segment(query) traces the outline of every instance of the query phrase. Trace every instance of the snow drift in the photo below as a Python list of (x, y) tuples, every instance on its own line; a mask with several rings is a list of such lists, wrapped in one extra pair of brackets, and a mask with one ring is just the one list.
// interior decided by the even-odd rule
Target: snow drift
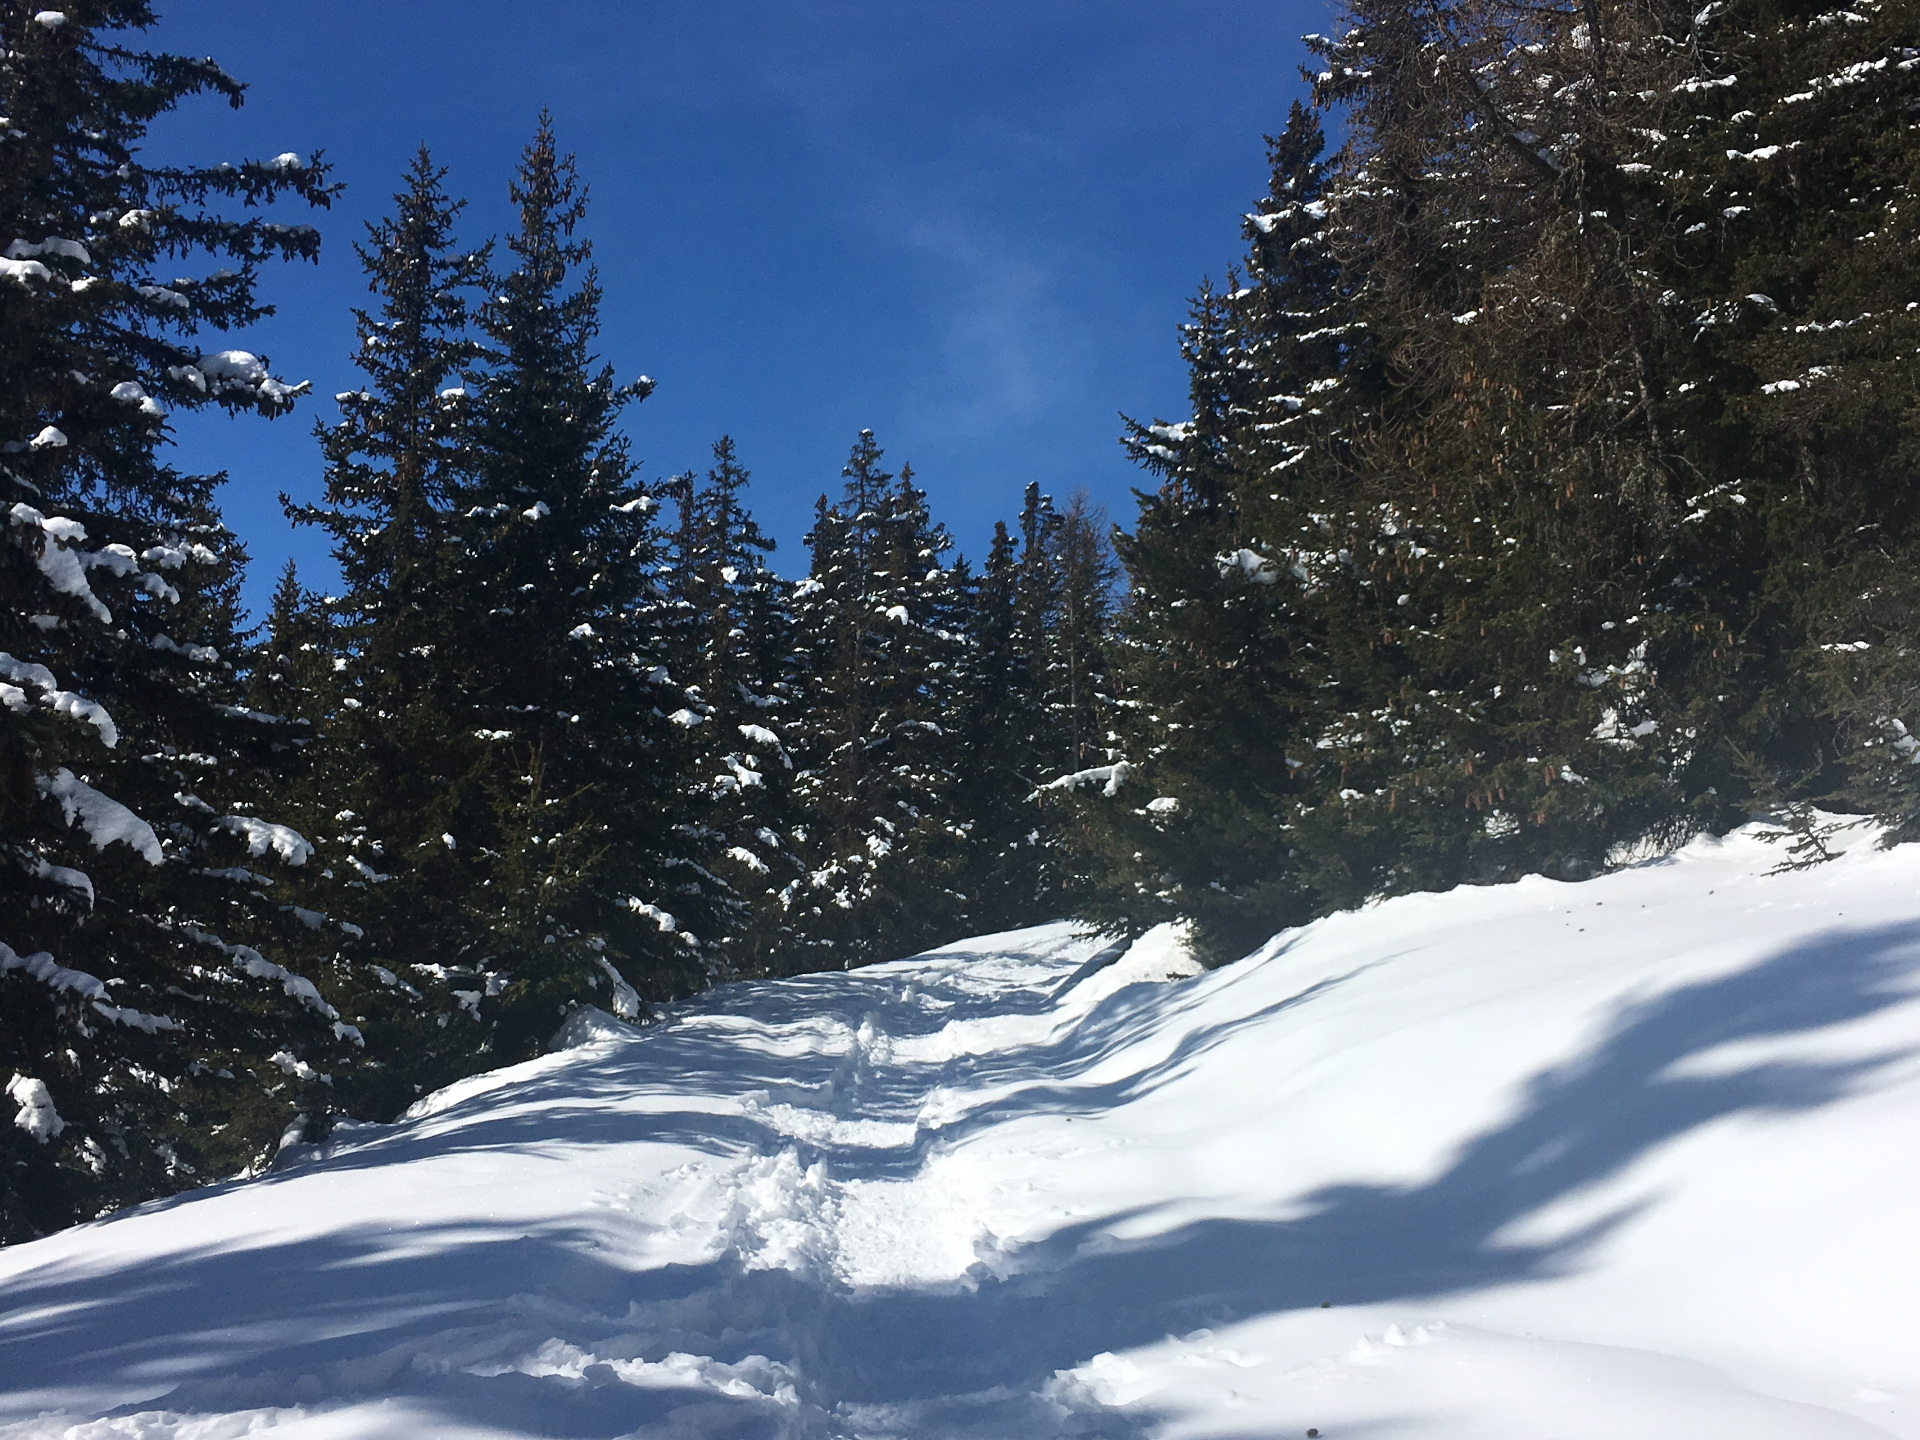
[(993, 937), (850, 974), (727, 988), (637, 1031), (608, 1017), (570, 1027), (575, 1048), (430, 1095), (398, 1126), (353, 1128), (323, 1150), (292, 1148), (275, 1171), (0, 1252), (0, 1436), (198, 1440), (283, 1429), (291, 1437), (827, 1437), (1279, 1436), (1809, 1440), (1920, 1434), (1920, 847), (1876, 852), (1863, 834), (1829, 866), (1771, 875), (1782, 855), (1749, 831), (1581, 885), (1545, 881), (1400, 899), (1284, 934), (1238, 965), (1197, 977), (1168, 931), (1121, 952), (1059, 926)]

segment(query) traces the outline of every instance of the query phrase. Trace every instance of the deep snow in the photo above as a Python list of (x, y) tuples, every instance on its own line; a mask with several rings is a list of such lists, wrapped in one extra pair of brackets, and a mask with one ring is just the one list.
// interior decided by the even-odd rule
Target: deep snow
[(1282, 935), (1239, 965), (1187, 979), (1175, 939), (1160, 931), (1101, 969), (1101, 944), (1058, 926), (986, 938), (892, 966), (720, 990), (638, 1033), (610, 1020), (573, 1025), (577, 1047), (431, 1095), (400, 1126), (361, 1129), (258, 1180), (213, 1188), (0, 1252), (0, 1435), (203, 1440), (270, 1430), (294, 1438), (423, 1436), (1282, 1437), (1526, 1440), (1821, 1440), (1920, 1433), (1920, 846), (1879, 852), (1859, 833), (1842, 859), (1808, 872), (1767, 874), (1783, 856), (1750, 831), (1580, 885), (1544, 881), (1399, 899)]

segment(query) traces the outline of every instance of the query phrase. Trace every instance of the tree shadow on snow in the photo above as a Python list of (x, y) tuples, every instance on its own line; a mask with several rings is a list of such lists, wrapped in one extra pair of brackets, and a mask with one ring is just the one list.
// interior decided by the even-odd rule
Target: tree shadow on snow
[[(140, 1397), (103, 1412), (110, 1417), (157, 1409), (193, 1414), (404, 1395), (423, 1413), (491, 1432), (589, 1438), (622, 1435), (662, 1420), (675, 1408), (721, 1398), (698, 1384), (626, 1385), (605, 1374), (576, 1379), (501, 1371), (556, 1338), (588, 1346), (616, 1332), (634, 1303), (671, 1306), (712, 1286), (714, 1276), (689, 1266), (634, 1273), (595, 1255), (592, 1236), (560, 1227), (519, 1236), (480, 1223), (413, 1228), (397, 1222), (243, 1250), (212, 1245), (115, 1269), (75, 1263), (48, 1267), (10, 1288), (0, 1323), (0, 1425), (93, 1393)], [(754, 1407), (742, 1405), (739, 1420), (752, 1420)]]
[[(810, 977), (805, 1001), (791, 997), (799, 981), (752, 995), (752, 1027), (730, 1028), (724, 1007), (682, 1006), (673, 1025), (641, 1033), (636, 1039), (451, 1104), (429, 1118), (341, 1148), (324, 1161), (329, 1170), (376, 1168), (447, 1155), (495, 1152), (563, 1154), (568, 1148), (649, 1141), (731, 1158), (791, 1149), (804, 1167), (825, 1160), (836, 1179), (906, 1179), (917, 1173), (934, 1147), (954, 1144), (973, 1132), (1026, 1114), (1091, 1115), (1133, 1099), (1177, 1077), (1234, 1034), (1315, 998), (1354, 977), (1338, 976), (1224, 1023), (1188, 1029), (1165, 1058), (1100, 1086), (1076, 1083), (1083, 1075), (1169, 1023), (1170, 991), (1158, 984), (1132, 985), (1025, 1044), (913, 1063), (884, 1053), (877, 1061), (852, 1040), (867, 1021), (894, 1043), (925, 1039), (958, 1022), (1047, 1014), (1070, 986), (1035, 987), (996, 1007), (990, 993), (929, 1009), (924, 982), (905, 969), (884, 988), (841, 974)], [(766, 1107), (783, 1105), (827, 1115), (912, 1125), (934, 1088), (958, 1095), (993, 1089), (998, 1097), (889, 1144), (788, 1133), (765, 1116)], [(689, 1096), (759, 1102), (744, 1115), (684, 1106)], [(832, 1060), (804, 1047), (838, 1025), (845, 1053)], [(290, 1168), (247, 1183), (270, 1186), (300, 1172)], [(1088, 964), (1073, 974), (1082, 979), (1098, 967)], [(1111, 962), (1117, 946), (1095, 958)]]
[[(1465, 1143), (1442, 1174), (1416, 1186), (1339, 1185), (1305, 1196), (1302, 1215), (1277, 1221), (1215, 1219), (1187, 1223), (1147, 1240), (1117, 1242), (1109, 1234), (1118, 1221), (1148, 1217), (1110, 1215), (1058, 1232), (1015, 1256), (1016, 1273), (961, 1294), (895, 1293), (847, 1300), (820, 1375), (837, 1363), (840, 1392), (912, 1396), (927, 1387), (948, 1392), (1048, 1374), (1097, 1354), (1152, 1343), (1166, 1336), (1292, 1309), (1430, 1298), (1563, 1274), (1648, 1201), (1636, 1202), (1549, 1239), (1525, 1241), (1503, 1236), (1556, 1201), (1618, 1174), (1650, 1151), (1703, 1125), (1735, 1115), (1802, 1112), (1836, 1101), (1908, 1051), (1841, 1060), (1768, 1060), (1737, 1068), (1684, 1064), (1734, 1042), (1779, 1039), (1861, 1019), (1913, 997), (1920, 956), (1920, 924), (1824, 936), (1736, 973), (1672, 990), (1627, 1008), (1591, 1052), (1533, 1078), (1514, 1117)], [(918, 1365), (895, 1362), (902, 1352), (925, 1357)]]
[[(404, 1222), (245, 1251), (211, 1248), (115, 1267), (77, 1262), (30, 1271), (10, 1286), (0, 1318), (0, 1423), (68, 1394), (140, 1392), (153, 1398), (120, 1409), (224, 1410), (401, 1393), (444, 1422), (506, 1432), (602, 1438), (665, 1425), (695, 1435), (883, 1434), (1024, 1436), (1140, 1433), (1153, 1417), (1073, 1417), (1036, 1393), (1056, 1370), (1194, 1329), (1320, 1305), (1419, 1300), (1566, 1274), (1649, 1199), (1546, 1238), (1515, 1239), (1524, 1222), (1694, 1129), (1735, 1115), (1802, 1113), (1842, 1098), (1900, 1055), (1701, 1064), (1707, 1053), (1736, 1042), (1778, 1040), (1865, 1018), (1910, 998), (1920, 962), (1920, 924), (1825, 935), (1742, 970), (1629, 1004), (1589, 1052), (1534, 1077), (1508, 1120), (1466, 1141), (1441, 1173), (1417, 1185), (1333, 1185), (1309, 1196), (1286, 1220), (1195, 1220), (1144, 1240), (1116, 1241), (1113, 1227), (1152, 1215), (1110, 1215), (1061, 1231), (1006, 1258), (1009, 1273), (943, 1289), (851, 1291), (813, 1275), (741, 1269), (738, 1260), (634, 1272), (599, 1254), (586, 1231), (557, 1226), (518, 1236), (479, 1224), (412, 1230)], [(743, 1154), (790, 1144), (754, 1118), (619, 1110), (637, 1086), (683, 1097), (709, 1080), (719, 1094), (796, 1085), (831, 1110), (834, 1086), (856, 1086), (866, 1115), (877, 1083), (924, 1091), (930, 1076), (861, 1075), (857, 1051), (827, 1084), (771, 1049), (723, 1056), (713, 1036), (664, 1031), (513, 1091), (518, 1114), (479, 1114), (431, 1134), (402, 1131), (327, 1164), (387, 1164), (434, 1151), (655, 1138)], [(963, 1125), (1119, 1104), (1183, 1071), (1258, 1015), (1187, 1033), (1162, 1060), (1102, 1088), (1062, 1084), (1167, 1017), (1166, 999), (1122, 990), (1072, 1034), (1051, 1034), (1019, 1055), (956, 1056), (935, 1067), (952, 1084), (1047, 1078), (965, 1117)], [(758, 1353), (793, 1367), (804, 1404), (784, 1407), (694, 1383), (626, 1384), (603, 1366), (575, 1379), (486, 1370), (556, 1339), (605, 1356), (659, 1361), (675, 1350), (732, 1363)], [(921, 1158), (919, 1144), (900, 1154), (817, 1146), (837, 1179), (884, 1174)], [(871, 1009), (872, 994), (821, 986), (821, 995)], [(1302, 1006), (1343, 976), (1268, 1008)], [(888, 1027), (912, 1020), (906, 1000)]]

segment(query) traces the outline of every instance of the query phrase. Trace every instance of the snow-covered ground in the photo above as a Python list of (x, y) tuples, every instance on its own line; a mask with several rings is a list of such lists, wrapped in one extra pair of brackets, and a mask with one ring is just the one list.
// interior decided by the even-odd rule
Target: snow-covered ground
[(1237, 966), (1182, 980), (1178, 945), (1156, 933), (1117, 963), (1063, 926), (999, 936), (853, 974), (725, 988), (639, 1033), (608, 1024), (578, 1047), (432, 1095), (400, 1126), (365, 1130), (265, 1176), (162, 1203), (0, 1253), (0, 1435), (199, 1440), (269, 1431), (293, 1437), (782, 1437), (1323, 1436), (1330, 1440), (1716, 1440), (1920, 1437), (1920, 846), (1879, 853), (1860, 836), (1843, 859), (1811, 871), (1769, 876), (1781, 853), (1745, 833), (1583, 885), (1545, 881), (1405, 898), (1288, 933)]

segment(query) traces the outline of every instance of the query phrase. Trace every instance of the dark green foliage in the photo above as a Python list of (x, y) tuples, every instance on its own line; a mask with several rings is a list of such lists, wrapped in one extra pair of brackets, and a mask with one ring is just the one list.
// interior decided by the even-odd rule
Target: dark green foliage
[(331, 529), (347, 584), (328, 637), (332, 672), (306, 667), (304, 684), (320, 687), (321, 737), (310, 793), (335, 893), (323, 909), (356, 917), (355, 952), (383, 988), (365, 992), (370, 1042), (392, 1076), (363, 1102), (378, 1114), (455, 1075), (539, 1053), (570, 1007), (593, 999), (631, 1017), (640, 1014), (637, 992), (669, 996), (704, 980), (695, 932), (706, 927), (660, 923), (700, 868), (675, 826), (675, 769), (685, 751), (672, 716), (689, 713), (664, 664), (660, 609), (652, 590), (654, 500), (636, 483), (616, 416), (652, 382), (620, 386), (593, 355), (600, 291), (581, 237), (586, 196), (544, 119), (509, 191), (520, 221), (504, 245), (512, 264), (494, 274), (487, 252), (458, 252), (451, 233), (458, 210), (424, 152), (362, 254), (381, 309), (360, 317), (366, 389), (341, 397), (344, 419), (321, 435), (330, 462), (328, 504), (301, 515)]
[(679, 510), (678, 541), (671, 560), (674, 672), (686, 678), (690, 705), (683, 715), (692, 752), (683, 772), (688, 799), (682, 840), (700, 862), (694, 883), (705, 882), (713, 925), (705, 959), (714, 978), (732, 978), (787, 970), (807, 942), (780, 893), (806, 874), (797, 850), (803, 830), (793, 788), (796, 772), (786, 733), (798, 718), (805, 674), (792, 612), (791, 586), (766, 568), (775, 543), (760, 530), (743, 500), (750, 473), (740, 464), (730, 437), (713, 445), (714, 464), (700, 485), (687, 475), (672, 484)]
[[(1134, 928), (1176, 917), (1193, 919), (1215, 955), (1232, 954), (1313, 910), (1320, 884), (1298, 855), (1292, 829), (1326, 764), (1314, 748), (1320, 712), (1341, 702), (1322, 688), (1335, 673), (1347, 684), (1362, 677), (1337, 668), (1326, 624), (1312, 610), (1352, 586), (1337, 536), (1345, 504), (1338, 483), (1326, 483), (1325, 413), (1361, 369), (1353, 320), (1326, 248), (1318, 119), (1296, 105), (1285, 134), (1271, 142), (1272, 187), (1245, 230), (1251, 248), (1246, 285), (1200, 295), (1182, 341), (1192, 378), (1192, 418), (1179, 424), (1132, 425), (1127, 441), (1134, 456), (1164, 479), (1119, 547), (1132, 587), (1117, 639), (1116, 756), (1072, 788), (1090, 787), (1098, 798), (1079, 803), (1080, 843), (1091, 871), (1085, 913)], [(1345, 661), (1370, 671), (1378, 663), (1364, 640)], [(1322, 495), (1300, 482), (1304, 469), (1333, 493)]]
[[(1054, 770), (1054, 747), (1046, 745), (1046, 703), (1030, 643), (1026, 602), (1036, 589), (1030, 579), (1051, 590), (1052, 575), (1039, 564), (1029, 565), (1004, 523), (999, 523), (973, 593), (971, 611), (966, 617), (966, 643), (957, 668), (955, 733), (966, 759), (958, 774), (954, 805), (969, 821), (966, 889), (973, 928), (990, 932), (1052, 916), (1048, 907), (1058, 903), (1060, 877), (1051, 873), (1050, 821), (1034, 802), (1035, 788)], [(1037, 486), (1028, 486), (1027, 512), (1037, 519), (1041, 502)]]
[[(1432, 8), (1418, 54), (1408, 50), (1403, 6), (1360, 20), (1329, 59), (1369, 78), (1322, 85), (1353, 103), (1363, 138), (1334, 207), (1343, 227), (1338, 249), (1390, 365), (1388, 391), (1352, 467), (1355, 485), (1393, 525), (1353, 537), (1374, 575), (1409, 596), (1397, 640), (1401, 693), (1374, 698), (1410, 724), (1393, 745), (1371, 730), (1367, 794), (1416, 794), (1426, 830), (1388, 886), (1546, 870), (1583, 875), (1634, 843), (1662, 844), (1787, 798), (1844, 800), (1843, 738), (1851, 727), (1886, 735), (1886, 713), (1847, 716), (1816, 678), (1822, 629), (1855, 629), (1862, 566), (1909, 510), (1907, 471), (1869, 458), (1896, 452), (1905, 381), (1857, 367), (1858, 345), (1893, 360), (1899, 281), (1864, 288), (1847, 259), (1893, 197), (1879, 167), (1911, 147), (1898, 38), (1913, 31), (1892, 5), (1864, 25), (1831, 11), (1631, 3), (1559, 12), (1497, 4)], [(1822, 99), (1835, 74), (1884, 87), (1871, 101)], [(1897, 276), (1894, 254), (1871, 262)]]
[[(510, 190), (520, 224), (505, 242), (512, 268), (491, 278), (478, 322), (489, 352), (472, 420), (473, 470), (455, 496), (458, 573), (451, 590), (459, 611), (457, 692), (474, 733), (486, 732), (491, 794), (509, 829), (495, 842), (482, 826), (471, 845), (519, 872), (488, 875), (492, 936), (510, 921), (527, 940), (461, 961), (510, 978), (490, 1009), (516, 1034), (511, 1054), (537, 1053), (562, 1005), (621, 994), (622, 984), (661, 999), (705, 982), (699, 939), (712, 935), (696, 857), (678, 825), (676, 770), (685, 760), (682, 717), (689, 697), (669, 678), (661, 608), (653, 583), (656, 502), (639, 483), (617, 420), (624, 406), (649, 394), (651, 379), (621, 385), (595, 354), (601, 293), (588, 242), (576, 232), (586, 213), (586, 194), (544, 115)], [(649, 917), (647, 905), (674, 910), (682, 923), (670, 933)]]
[(1382, 893), (1543, 871), (1573, 877), (1771, 805), (1853, 805), (1902, 821), (1912, 806), (1910, 712), (1912, 317), (1913, 9), (1896, 4), (1859, 17), (1812, 6), (1363, 1), (1318, 50), (1317, 102), (1346, 109), (1350, 144), (1321, 170), (1313, 116), (1299, 109), (1273, 150), (1273, 189), (1248, 224), (1247, 284), (1202, 295), (1187, 337), (1195, 415), (1182, 425), (1135, 428), (1130, 443), (1166, 479), (1122, 549), (1134, 590), (1123, 625), (1121, 727), (1130, 768), (1112, 803), (1082, 806), (1107, 884), (1095, 912), (1133, 923), (1185, 914), (1222, 958), (1286, 919)]
[(896, 956), (951, 936), (969, 898), (960, 883), (969, 836), (951, 801), (958, 781), (957, 719), (966, 576), (941, 562), (951, 543), (904, 466), (897, 477), (881, 468), (882, 452), (871, 432), (862, 432), (843, 472), (846, 490), (838, 507), (821, 498), (811, 534), (812, 573), (796, 590), (795, 613), (810, 670), (804, 713), (788, 734), (799, 768), (794, 791), (805, 813), (800, 853), (808, 874), (789, 884), (780, 899), (806, 933), (788, 968), (811, 969)]
[(1000, 524), (975, 593), (962, 684), (964, 749), (973, 760), (964, 767), (956, 804), (970, 825), (967, 867), (971, 928), (988, 932), (1056, 917), (1082, 907), (1086, 898), (1064, 844), (1062, 808), (1042, 801), (1055, 780), (1107, 760), (1107, 632), (1117, 578), (1105, 513), (1079, 491), (1062, 514), (1035, 484), (1027, 486), (1017, 538)]
[(1920, 181), (1920, 8), (1893, 2), (1854, 18), (1807, 5), (1760, 13), (1738, 6), (1707, 31), (1717, 71), (1738, 81), (1722, 89), (1690, 157), (1702, 170), (1692, 214), (1709, 220), (1707, 256), (1689, 256), (1714, 282), (1702, 307), (1685, 318), (1725, 395), (1702, 397), (1699, 415), (1728, 461), (1701, 487), (1687, 573), (1702, 596), (1731, 591), (1738, 605), (1694, 607), (1712, 661), (1735, 676), (1728, 729), (1735, 773), (1766, 804), (1814, 802), (1888, 818), (1897, 838), (1912, 838), (1919, 795), (1907, 729), (1920, 723), (1920, 687), (1910, 621), (1920, 594), (1917, 465), (1920, 425), (1915, 190)]
[(0, 1130), (0, 1240), (16, 1239), (262, 1162), (298, 1112), (327, 1106), (325, 1074), (347, 1060), (355, 1038), (313, 984), (288, 967), (314, 958), (276, 886), (307, 858), (307, 843), (261, 807), (285, 723), (243, 705), (235, 595), (244, 554), (211, 505), (216, 476), (184, 475), (165, 458), (168, 409), (212, 404), (274, 416), (298, 394), (249, 353), (205, 350), (212, 336), (266, 316), (255, 287), (265, 262), (314, 256), (316, 233), (243, 213), (278, 197), (324, 206), (331, 193), (323, 166), (293, 157), (214, 168), (149, 168), (137, 152), (148, 123), (196, 94), (241, 101), (242, 88), (210, 62), (143, 54), (121, 43), (153, 19), (143, 3), (99, 3), (69, 9), (52, 24), (32, 5), (0, 6), (0, 109), (10, 118), (0, 157), (0, 225), (7, 243), (0, 283), (0, 823), (0, 1067), (15, 1115)]
[(391, 216), (371, 225), (358, 251), (375, 303), (355, 313), (362, 388), (335, 396), (341, 419), (315, 427), (327, 472), (323, 503), (289, 510), (296, 522), (321, 526), (330, 534), (345, 586), (319, 613), (282, 585), (269, 640), (290, 668), (265, 671), (258, 681), (291, 691), (289, 703), (315, 726), (315, 742), (288, 786), (321, 857), (302, 900), (330, 926), (353, 925), (341, 944), (358, 980), (350, 1005), (381, 1064), (348, 1100), (355, 1113), (385, 1120), (425, 1088), (464, 1071), (477, 1045), (452, 1023), (470, 1021), (452, 993), (458, 976), (444, 961), (473, 944), (477, 877), (438, 837), (491, 821), (493, 806), (481, 773), (485, 752), (455, 690), (455, 557), (449, 512), (472, 458), (461, 382), (479, 354), (468, 332), (468, 295), (483, 277), (484, 254), (456, 250), (452, 230), (462, 205), (445, 195), (442, 171), (422, 149), (413, 160)]

